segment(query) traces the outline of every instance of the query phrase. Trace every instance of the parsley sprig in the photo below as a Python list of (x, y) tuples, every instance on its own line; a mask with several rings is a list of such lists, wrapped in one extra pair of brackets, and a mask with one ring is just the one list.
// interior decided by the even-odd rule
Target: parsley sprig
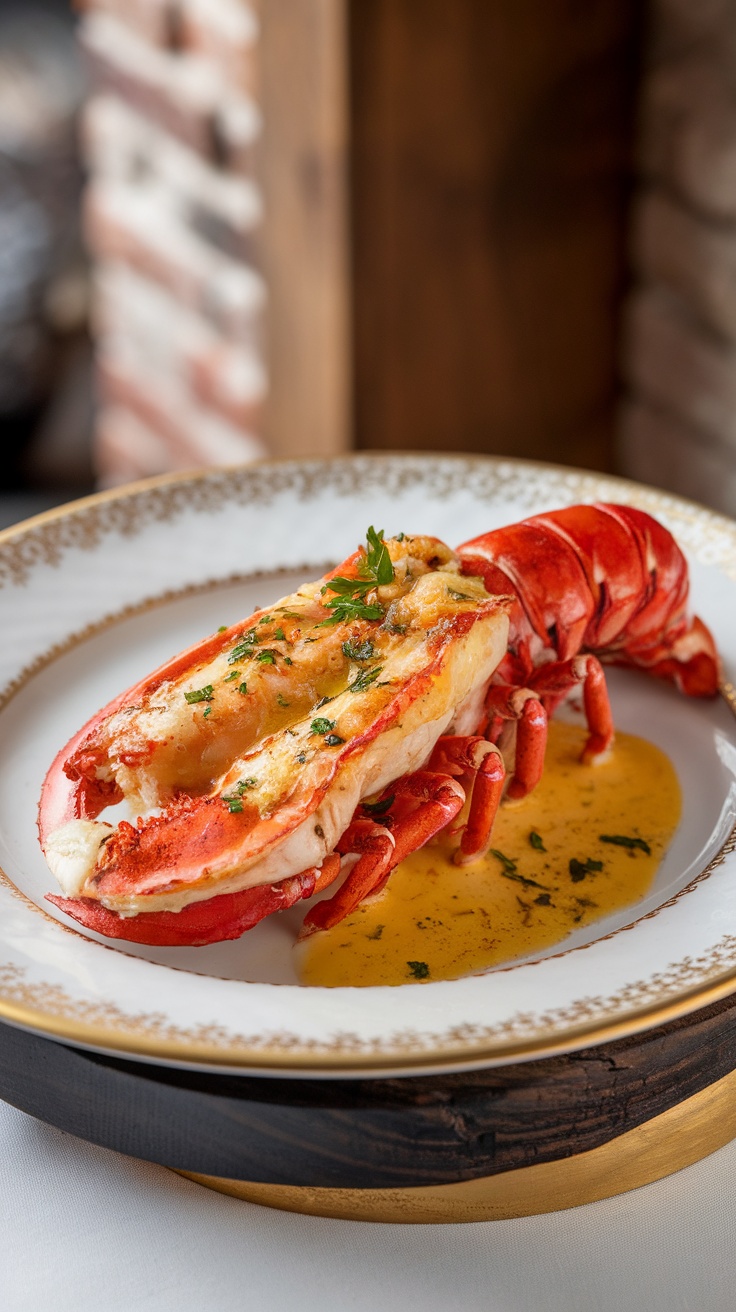
[(213, 700), (214, 694), (213, 685), (209, 684), (198, 690), (187, 691), (183, 694), (188, 704), (194, 704), (202, 702), (209, 702)]
[(361, 619), (375, 620), (383, 617), (384, 609), (379, 603), (367, 603), (366, 594), (375, 588), (391, 583), (394, 578), (394, 570), (389, 553), (383, 538), (383, 530), (377, 531), (371, 526), (367, 531), (364, 553), (358, 565), (358, 576), (354, 578), (336, 576), (323, 586), (322, 593), (330, 591), (337, 595), (323, 604), (332, 614), (316, 627), (323, 627), (343, 621)]

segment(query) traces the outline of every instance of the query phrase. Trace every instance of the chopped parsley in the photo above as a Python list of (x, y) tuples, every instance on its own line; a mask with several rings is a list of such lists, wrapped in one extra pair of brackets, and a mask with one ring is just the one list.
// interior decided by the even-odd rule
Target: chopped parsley
[(518, 863), (516, 860), (509, 858), (497, 849), (489, 849), (490, 853), (501, 863), (502, 867), (501, 873), (503, 877), (519, 883), (525, 887), (531, 887), (546, 890), (546, 886), (531, 878), (521, 875), (518, 871), (517, 867)]
[(583, 862), (573, 857), (569, 863), (569, 871), (571, 876), (572, 882), (579, 882), (586, 877), (587, 874), (600, 872), (603, 868), (603, 862), (594, 860), (588, 858)]
[(425, 962), (417, 961), (409, 961), (406, 963), (411, 974), (414, 978), (419, 980), (428, 978), (430, 974), (429, 966)]
[(262, 616), (259, 620), (259, 625), (262, 625), (273, 622), (273, 616), (269, 615)]
[(361, 662), (366, 661), (372, 658), (374, 654), (374, 645), (368, 638), (361, 642), (354, 638), (343, 642), (342, 647), (343, 654), (350, 660)]
[(227, 683), (236, 679), (240, 676), (240, 670), (234, 670), (222, 680)]
[(276, 656), (273, 651), (266, 649), (257, 653), (256, 660), (261, 663), (268, 664), (276, 664)]
[(259, 641), (254, 628), (241, 636), (239, 641), (230, 653), (228, 657), (228, 664), (235, 664), (242, 659), (252, 657), (253, 653), (253, 648)]
[(184, 693), (185, 700), (190, 704), (194, 704), (202, 702), (209, 702), (213, 700), (214, 694), (213, 685), (209, 684), (200, 689), (189, 691)]
[(274, 638), (278, 640), (286, 641), (285, 635), (283, 630), (280, 626), (274, 632)]
[(651, 855), (651, 847), (646, 841), (640, 838), (621, 835), (599, 835), (599, 841), (620, 846), (632, 850), (637, 849), (643, 851), (646, 855)]
[(538, 851), (547, 852), (540, 834), (535, 831), (531, 831), (529, 835), (529, 840), (531, 847)]
[(382, 666), (377, 666), (373, 670), (367, 671), (360, 671), (352, 683), (348, 685), (347, 691), (357, 693), (365, 691), (368, 687), (376, 681), (383, 668)]
[(246, 695), (248, 691), (247, 682), (243, 681), (239, 685), (237, 690), (239, 694)]
[(217, 632), (219, 633), (226, 632), (229, 626), (225, 625), (222, 625), (218, 627)]
[(285, 708), (289, 707), (290, 703), (285, 699), (281, 693), (277, 693), (277, 702), (280, 707)]
[(203, 718), (206, 718), (210, 716), (212, 709), (212, 708), (209, 704), (205, 709), (203, 713)]
[(384, 617), (384, 608), (378, 603), (367, 603), (365, 599), (367, 593), (377, 587), (391, 583), (394, 578), (394, 570), (389, 553), (383, 538), (383, 530), (377, 531), (371, 526), (367, 531), (364, 553), (358, 565), (358, 576), (353, 578), (336, 576), (327, 582), (322, 589), (323, 594), (330, 591), (337, 595), (323, 605), (333, 613), (316, 627), (322, 627), (351, 619), (362, 619), (375, 620)]
[(311, 723), (310, 730), (313, 735), (323, 735), (328, 733), (335, 728), (336, 722), (323, 717), (316, 717)]
[(517, 862), (507, 857), (497, 849), (489, 849), (491, 855), (493, 855), (501, 864), (505, 873), (510, 874), (515, 874), (517, 869)]
[(247, 791), (256, 785), (257, 781), (255, 777), (249, 777), (238, 782), (232, 793), (223, 795), (222, 800), (226, 806), (230, 813), (241, 813), (243, 809), (242, 795)]
[(288, 656), (284, 656), (283, 658), (284, 662), (287, 666), (291, 666), (294, 664), (293, 663), (292, 659)]

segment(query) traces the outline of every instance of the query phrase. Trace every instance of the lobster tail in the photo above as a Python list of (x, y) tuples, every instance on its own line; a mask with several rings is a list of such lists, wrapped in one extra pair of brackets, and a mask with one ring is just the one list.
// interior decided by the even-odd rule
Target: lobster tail
[(519, 684), (530, 679), (543, 647), (563, 661), (580, 651), (593, 653), (606, 662), (639, 668), (671, 682), (689, 696), (715, 696), (719, 683), (719, 661), (712, 636), (701, 620), (687, 618), (688, 572), (686, 559), (669, 531), (650, 515), (633, 507), (610, 504), (569, 506), (480, 536), (457, 548), (466, 573), (480, 575), (489, 591), (513, 591), (517, 603), (511, 613), (510, 652), (499, 672), (500, 677)]

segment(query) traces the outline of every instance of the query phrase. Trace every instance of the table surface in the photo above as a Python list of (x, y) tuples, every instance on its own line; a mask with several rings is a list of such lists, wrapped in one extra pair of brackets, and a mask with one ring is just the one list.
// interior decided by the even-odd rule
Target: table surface
[(736, 1304), (736, 1141), (688, 1170), (626, 1195), (564, 1212), (523, 1219), (462, 1225), (403, 1226), (327, 1220), (275, 1211), (216, 1194), (164, 1170), (85, 1143), (0, 1102), (0, 1283), (2, 1312), (131, 1312), (200, 1312), (204, 1309), (252, 1309), (256, 1312), (448, 1312), (610, 1312), (732, 1312)]

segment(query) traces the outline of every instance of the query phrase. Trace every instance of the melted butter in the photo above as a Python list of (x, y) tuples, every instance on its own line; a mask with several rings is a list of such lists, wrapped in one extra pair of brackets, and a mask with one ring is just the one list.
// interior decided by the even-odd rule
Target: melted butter
[[(491, 853), (470, 867), (455, 867), (451, 858), (457, 839), (443, 837), (408, 857), (393, 873), (383, 891), (334, 928), (315, 935), (297, 949), (302, 983), (327, 987), (381, 985), (456, 978), (547, 948), (563, 940), (571, 931), (638, 901), (648, 890), (681, 815), (681, 794), (674, 768), (661, 750), (641, 738), (619, 732), (609, 759), (591, 767), (579, 762), (585, 733), (577, 724), (551, 723), (544, 774), (539, 786), (527, 798), (501, 806), (491, 842), (507, 863)], [(643, 839), (651, 852), (601, 842), (601, 834)], [(546, 851), (536, 850), (529, 839), (531, 833), (539, 834)], [(602, 869), (580, 870), (587, 862), (602, 862)], [(581, 863), (571, 872), (570, 861)]]

